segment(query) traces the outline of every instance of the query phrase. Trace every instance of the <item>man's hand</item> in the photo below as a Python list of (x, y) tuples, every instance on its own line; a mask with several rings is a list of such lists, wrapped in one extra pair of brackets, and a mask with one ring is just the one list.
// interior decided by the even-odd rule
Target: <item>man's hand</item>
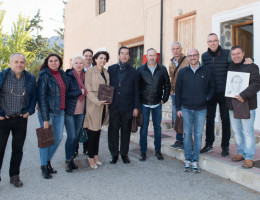
[(181, 117), (182, 115), (182, 111), (178, 111), (177, 114), (178, 117)]
[(137, 117), (139, 112), (139, 110), (138, 109), (134, 109), (133, 112), (133, 117)]
[(49, 127), (49, 121), (44, 121), (44, 129), (48, 129)]
[(173, 95), (175, 93), (172, 91), (170, 91), (170, 95)]
[(6, 118), (1, 116), (0, 115), (0, 120), (4, 120)]
[(163, 100), (161, 100), (161, 104), (164, 104)]
[(22, 116), (24, 118), (28, 118), (29, 114), (29, 112), (28, 112), (24, 114), (19, 115)]
[(248, 64), (252, 64), (253, 62), (254, 61), (250, 58), (245, 58), (245, 60), (244, 64), (247, 65)]
[(243, 103), (244, 101), (244, 100), (240, 95), (236, 95), (235, 98), (239, 101)]

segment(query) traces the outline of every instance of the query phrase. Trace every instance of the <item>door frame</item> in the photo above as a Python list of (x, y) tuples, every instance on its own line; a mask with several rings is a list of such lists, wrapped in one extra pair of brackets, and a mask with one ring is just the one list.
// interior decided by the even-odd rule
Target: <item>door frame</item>
[(237, 45), (239, 44), (237, 43), (238, 41), (235, 35), (235, 32), (238, 32), (238, 28), (241, 26), (252, 24), (253, 24), (253, 20), (249, 20), (251, 21), (242, 22), (244, 23), (233, 24), (232, 27), (232, 46)]

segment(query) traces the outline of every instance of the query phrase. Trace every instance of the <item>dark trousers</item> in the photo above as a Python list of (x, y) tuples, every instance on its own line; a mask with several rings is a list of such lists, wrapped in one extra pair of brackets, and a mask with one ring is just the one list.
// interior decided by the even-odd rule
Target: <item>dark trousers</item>
[(94, 131), (87, 129), (86, 130), (88, 137), (88, 154), (89, 158), (94, 158), (95, 155), (98, 155), (99, 147), (99, 143), (101, 130), (97, 131)]
[(109, 109), (109, 117), (108, 138), (108, 144), (110, 152), (112, 156), (116, 156), (119, 155), (119, 129), (121, 129), (120, 144), (120, 152), (121, 156), (125, 156), (128, 154), (129, 148), (130, 139), (131, 131), (131, 127), (133, 115), (133, 111), (121, 111), (117, 108), (113, 109)]
[(24, 140), (25, 142), (27, 127), (27, 118), (19, 117), (15, 117), (17, 118), (12, 118), (1, 120), (0, 121), (0, 172), (2, 166), (5, 150), (10, 133), (12, 130), (12, 152), (9, 171), (9, 176), (11, 177), (15, 175), (19, 175), (20, 171), (20, 165), (22, 160), (23, 152)]
[(227, 107), (226, 106), (226, 99), (224, 95), (224, 93), (218, 93), (216, 94), (215, 94), (212, 100), (208, 102), (207, 107), (207, 111), (206, 130), (206, 145), (208, 145), (212, 146), (215, 139), (214, 129), (215, 123), (216, 109), (217, 103), (219, 104), (220, 116), (221, 116), (222, 124), (222, 140), (221, 147), (224, 148), (228, 148), (229, 146), (229, 142), (231, 133), (230, 126), (229, 111)]

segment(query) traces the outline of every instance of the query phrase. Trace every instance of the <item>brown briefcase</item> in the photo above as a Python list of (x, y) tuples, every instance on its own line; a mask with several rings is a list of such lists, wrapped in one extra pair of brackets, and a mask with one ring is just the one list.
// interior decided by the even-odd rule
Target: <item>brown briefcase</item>
[(38, 147), (41, 148), (45, 148), (54, 144), (54, 139), (53, 130), (51, 125), (50, 124), (48, 129), (44, 129), (43, 127), (39, 128), (36, 129), (36, 133), (38, 138)]
[(101, 101), (106, 101), (108, 103), (112, 103), (114, 91), (114, 87), (113, 86), (109, 86), (104, 84), (100, 84), (99, 86), (98, 95), (98, 99)]
[(136, 133), (138, 129), (137, 121), (137, 117), (133, 117), (132, 122), (131, 128), (131, 132)]
[(183, 134), (183, 120), (182, 116), (180, 117), (176, 116), (175, 125), (174, 129), (175, 129), (177, 133), (182, 134)]
[(231, 100), (233, 109), (234, 117), (234, 118), (239, 119), (249, 119), (250, 117), (250, 111), (248, 101), (243, 102), (243, 103), (237, 100), (232, 98)]

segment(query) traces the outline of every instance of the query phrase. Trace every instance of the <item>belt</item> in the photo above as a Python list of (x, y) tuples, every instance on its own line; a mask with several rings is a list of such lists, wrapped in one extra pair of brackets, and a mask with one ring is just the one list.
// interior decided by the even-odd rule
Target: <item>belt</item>
[(23, 116), (18, 115), (12, 115), (7, 117), (12, 118), (19, 118)]

